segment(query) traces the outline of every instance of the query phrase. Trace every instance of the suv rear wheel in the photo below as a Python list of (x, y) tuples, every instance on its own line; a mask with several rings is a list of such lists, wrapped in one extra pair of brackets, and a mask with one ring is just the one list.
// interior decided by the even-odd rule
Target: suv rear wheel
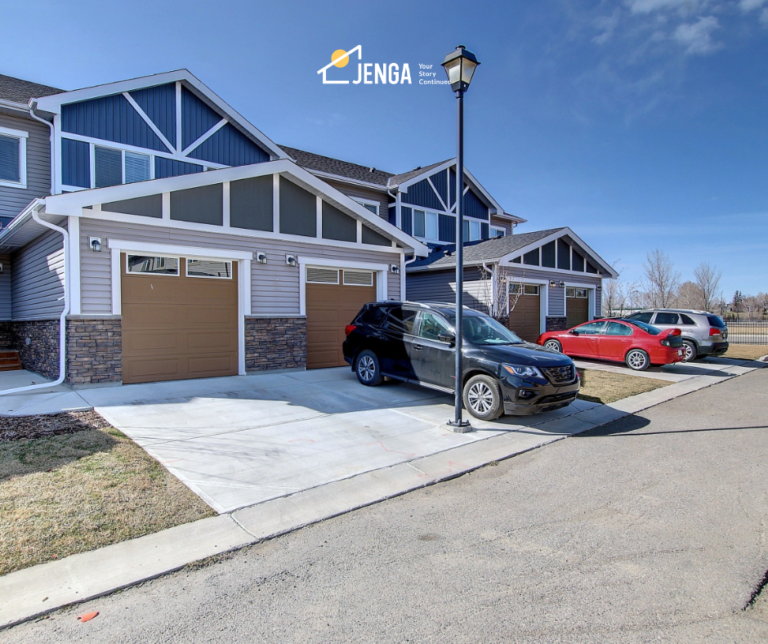
[(466, 382), (463, 391), (463, 401), (466, 408), (473, 416), (481, 420), (493, 420), (501, 416), (503, 412), (503, 404), (500, 387), (496, 379), (486, 375), (475, 375)]
[(698, 353), (696, 345), (692, 341), (688, 340), (683, 340), (684, 356), (684, 362), (690, 362), (694, 360), (698, 357)]
[(375, 353), (370, 350), (365, 350), (359, 353), (355, 361), (355, 372), (359, 381), (366, 386), (376, 386), (382, 383), (383, 379), (381, 374), (379, 361)]

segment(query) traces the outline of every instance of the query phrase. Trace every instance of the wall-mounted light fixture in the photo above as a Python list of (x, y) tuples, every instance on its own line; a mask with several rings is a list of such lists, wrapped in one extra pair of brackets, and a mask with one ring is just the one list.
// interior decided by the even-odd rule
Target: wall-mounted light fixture
[(2, 274), (4, 269), (3, 270), (3, 265), (4, 264), (0, 263), (0, 274)]
[(89, 245), (93, 252), (101, 252), (102, 246), (101, 238), (93, 237), (89, 237)]
[(267, 257), (265, 253), (261, 252), (257, 252), (256, 255), (256, 260), (258, 263), (265, 264), (267, 263)]
[(286, 264), (293, 267), (294, 267), (298, 265), (298, 263), (296, 257), (291, 255), (287, 255), (285, 256)]
[(598, 292), (602, 291), (602, 286), (600, 285), (599, 284), (596, 288), (596, 289)]
[(552, 288), (556, 288), (558, 285), (557, 281), (553, 280), (552, 279), (549, 283), (549, 286)]
[(390, 266), (390, 271), (395, 274), (399, 274), (400, 272), (400, 268), (398, 265), (394, 264), (393, 264), (391, 265)]
[(559, 284), (560, 288), (564, 288), (565, 287), (565, 283), (564, 281), (560, 281)]

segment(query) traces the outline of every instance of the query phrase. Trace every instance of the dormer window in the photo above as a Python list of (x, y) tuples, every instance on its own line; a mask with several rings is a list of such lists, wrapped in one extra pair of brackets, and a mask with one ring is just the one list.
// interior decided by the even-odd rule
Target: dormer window
[(12, 187), (26, 189), (26, 147), (28, 132), (0, 127), (0, 186)]

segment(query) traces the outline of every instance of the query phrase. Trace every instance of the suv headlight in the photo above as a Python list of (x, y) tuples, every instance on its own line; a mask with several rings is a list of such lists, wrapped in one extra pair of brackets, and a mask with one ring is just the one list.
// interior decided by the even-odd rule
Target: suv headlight
[(521, 377), (536, 377), (543, 378), (543, 375), (537, 367), (507, 364), (502, 364), (502, 370), (508, 372), (509, 374)]

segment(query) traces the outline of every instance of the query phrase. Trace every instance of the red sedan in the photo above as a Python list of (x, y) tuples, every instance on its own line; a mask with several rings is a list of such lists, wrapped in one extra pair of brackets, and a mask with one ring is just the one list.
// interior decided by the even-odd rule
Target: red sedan
[(615, 361), (622, 361), (633, 370), (644, 370), (653, 365), (662, 365), (680, 362), (685, 358), (680, 328), (664, 330), (636, 320), (612, 319), (591, 321), (574, 327), (566, 331), (553, 331), (542, 334), (537, 340), (537, 344), (569, 356)]

